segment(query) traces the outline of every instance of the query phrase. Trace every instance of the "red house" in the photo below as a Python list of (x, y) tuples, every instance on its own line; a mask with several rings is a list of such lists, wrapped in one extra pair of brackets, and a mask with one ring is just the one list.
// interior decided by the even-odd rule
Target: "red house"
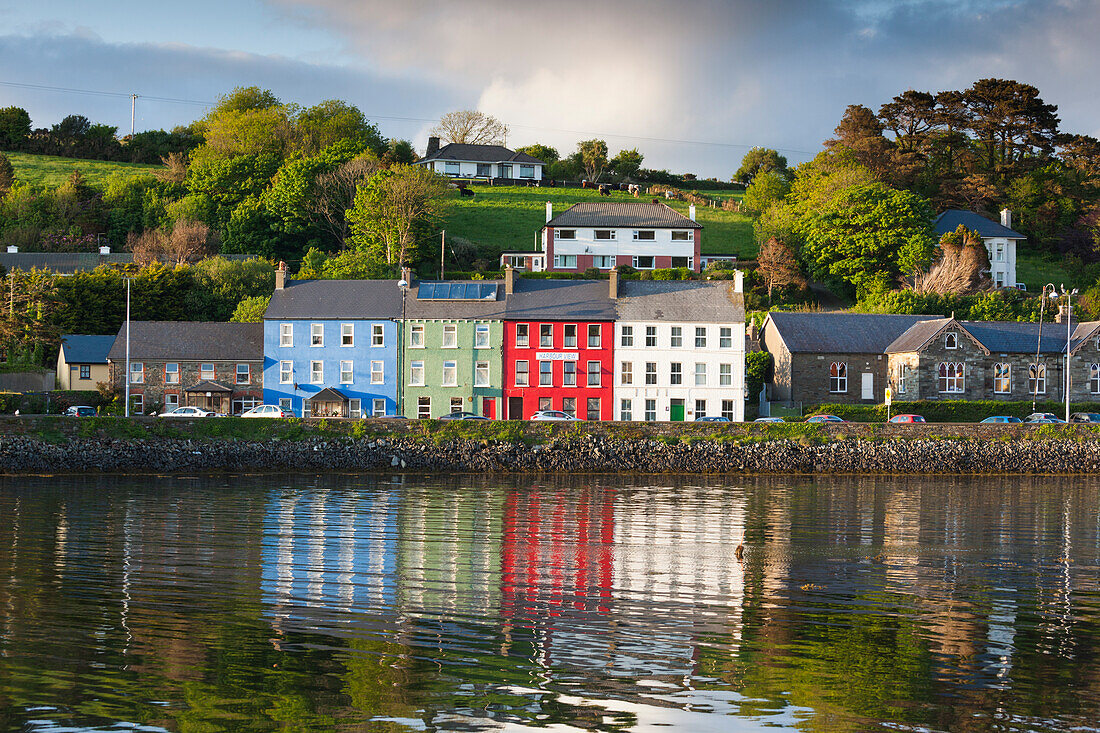
[(514, 279), (509, 269), (506, 280), (507, 303), (504, 324), (503, 365), (505, 419), (528, 419), (538, 410), (561, 410), (583, 420), (613, 420), (613, 364), (615, 307), (611, 292), (617, 285), (617, 275), (613, 273), (610, 285), (608, 281), (581, 281)]

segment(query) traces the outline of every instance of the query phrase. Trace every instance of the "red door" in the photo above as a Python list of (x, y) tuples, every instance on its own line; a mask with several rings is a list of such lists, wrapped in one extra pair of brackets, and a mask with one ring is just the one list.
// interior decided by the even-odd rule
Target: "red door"
[(482, 411), (482, 415), (490, 420), (495, 419), (495, 400), (492, 398), (486, 397), (483, 398)]

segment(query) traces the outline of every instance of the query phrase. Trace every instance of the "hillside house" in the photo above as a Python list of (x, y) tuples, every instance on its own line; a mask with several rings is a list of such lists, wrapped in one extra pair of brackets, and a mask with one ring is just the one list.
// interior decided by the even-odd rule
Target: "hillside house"
[(1000, 212), (1000, 223), (992, 221), (978, 214), (963, 210), (952, 209), (942, 213), (935, 219), (933, 226), (938, 237), (946, 233), (955, 231), (960, 224), (980, 235), (986, 247), (990, 263), (990, 277), (996, 287), (1022, 287), (1017, 280), (1016, 262), (1017, 258), (1017, 243), (1027, 240), (1025, 236), (1012, 230), (1012, 214), (1007, 208)]
[(109, 383), (108, 355), (115, 341), (116, 336), (88, 335), (69, 335), (61, 336), (61, 344), (56, 367), (56, 378), (57, 390), (95, 390), (98, 383)]
[(541, 181), (546, 163), (525, 153), (516, 152), (499, 145), (484, 145), (451, 143), (440, 147), (439, 137), (430, 137), (425, 155), (414, 164), (426, 167), (442, 175), (455, 178), (514, 179), (522, 181)]

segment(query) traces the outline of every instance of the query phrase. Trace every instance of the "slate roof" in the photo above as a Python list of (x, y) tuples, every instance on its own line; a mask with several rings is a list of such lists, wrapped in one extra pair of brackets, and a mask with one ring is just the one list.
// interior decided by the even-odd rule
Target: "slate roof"
[(574, 205), (551, 219), (544, 226), (557, 228), (570, 227), (647, 228), (700, 229), (701, 225), (663, 203), (623, 202), (582, 202)]
[(1015, 231), (989, 219), (973, 212), (955, 209), (949, 209), (937, 216), (933, 223), (935, 232), (939, 236), (947, 232), (953, 232), (961, 224), (985, 238), (991, 238), (995, 237), (1024, 240), (1025, 236)]
[(768, 316), (791, 353), (866, 353), (883, 354), (890, 344), (916, 323), (941, 317), (925, 315), (865, 314), (851, 313), (795, 313), (773, 312)]
[(467, 320), (472, 319), (501, 320), (505, 314), (505, 286), (503, 280), (491, 280), (489, 281), (447, 281), (452, 283), (469, 282), (491, 283), (498, 285), (496, 300), (422, 300), (418, 298), (418, 291), (422, 283), (418, 282), (411, 286), (407, 297), (405, 314), (407, 319), (422, 319), (426, 320), (441, 319)]
[(616, 310), (620, 321), (657, 321), (715, 323), (742, 323), (745, 318), (743, 293), (734, 292), (734, 281), (620, 281)]
[(309, 401), (326, 402), (345, 402), (349, 399), (337, 389), (330, 387), (326, 387), (308, 398)]
[[(182, 322), (162, 321), (132, 321), (130, 325), (130, 361), (263, 361), (263, 323)], [(123, 323), (109, 353), (109, 359), (117, 363), (126, 360), (126, 324)]]
[[(959, 325), (968, 332), (993, 354), (1000, 353), (1035, 353), (1039, 334), (1039, 324), (1034, 322), (966, 321), (960, 321)], [(952, 322), (952, 319), (937, 319), (916, 324), (898, 338), (887, 348), (886, 353), (918, 352), (942, 327)], [(1051, 354), (1064, 353), (1066, 342), (1066, 324), (1045, 322), (1042, 331), (1042, 341), (1039, 345), (1039, 353)], [(1075, 323), (1072, 330), (1071, 345), (1074, 349), (1100, 326), (1100, 322)]]
[(425, 156), (416, 162), (420, 163), (435, 160), (444, 160), (487, 163), (497, 163), (506, 162), (547, 165), (544, 161), (524, 153), (512, 151), (504, 146), (450, 143), (442, 147), (430, 156)]
[(115, 340), (115, 336), (87, 335), (79, 335), (71, 334), (62, 336), (61, 340), (66, 362), (70, 364), (106, 364), (108, 354)]
[(264, 317), (273, 320), (309, 319), (314, 320), (349, 319), (387, 319), (400, 318), (402, 311), (402, 293), (396, 280), (288, 280), (284, 289), (274, 291)]
[(915, 323), (900, 335), (885, 349), (885, 353), (900, 353), (916, 351), (920, 349), (934, 337), (939, 330), (948, 324), (953, 322), (953, 318), (933, 318)]
[(513, 295), (507, 297), (506, 318), (513, 320), (538, 320), (545, 321), (566, 320), (585, 321), (614, 320), (616, 316), (615, 303), (610, 297), (608, 281), (547, 280), (516, 278)]
[(203, 380), (183, 391), (191, 393), (212, 392), (217, 392), (230, 393), (233, 391), (231, 387), (212, 380)]

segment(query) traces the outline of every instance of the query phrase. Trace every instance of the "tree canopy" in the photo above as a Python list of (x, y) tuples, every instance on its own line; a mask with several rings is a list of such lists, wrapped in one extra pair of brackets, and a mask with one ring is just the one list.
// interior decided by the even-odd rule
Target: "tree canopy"
[(495, 117), (476, 110), (457, 110), (443, 115), (439, 122), (431, 131), (432, 135), (439, 136), (444, 143), (505, 145), (508, 133), (508, 127)]

